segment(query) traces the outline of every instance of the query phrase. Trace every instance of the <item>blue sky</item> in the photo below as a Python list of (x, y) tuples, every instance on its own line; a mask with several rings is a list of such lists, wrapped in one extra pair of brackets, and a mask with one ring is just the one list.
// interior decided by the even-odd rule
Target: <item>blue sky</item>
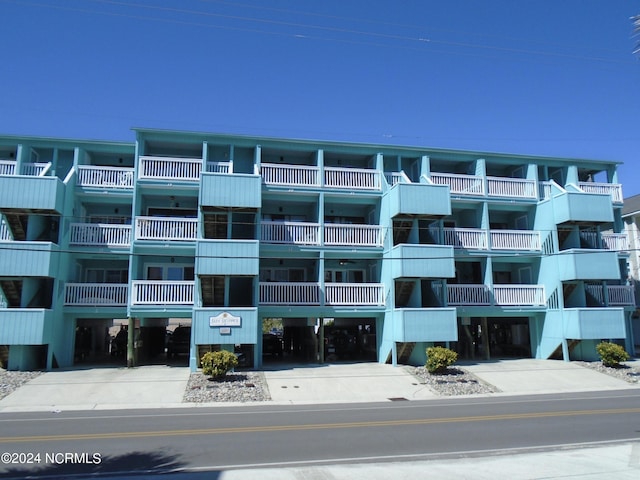
[(640, 60), (632, 55), (635, 42), (630, 17), (640, 13), (640, 0), (439, 0), (271, 0), (112, 0), (0, 0), (3, 29), (0, 54), (4, 68), (0, 80), (0, 134), (12, 134), (133, 141), (132, 127), (264, 135), (280, 137), (382, 143), (624, 161), (620, 176), (625, 196), (640, 194)]

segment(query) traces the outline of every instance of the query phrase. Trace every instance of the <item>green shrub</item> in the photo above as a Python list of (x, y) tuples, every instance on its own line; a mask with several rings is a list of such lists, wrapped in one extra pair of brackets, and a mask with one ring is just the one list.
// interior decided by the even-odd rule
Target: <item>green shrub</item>
[(613, 367), (620, 367), (620, 362), (628, 360), (630, 357), (623, 347), (614, 343), (606, 342), (601, 342), (596, 346), (596, 350), (599, 355), (604, 366)]
[(426, 349), (427, 357), (427, 361), (425, 366), (429, 373), (441, 373), (447, 370), (448, 367), (457, 361), (457, 353), (449, 349), (442, 347), (430, 347)]
[(234, 353), (224, 350), (220, 351), (210, 352), (205, 353), (201, 358), (202, 370), (203, 374), (209, 376), (216, 378), (222, 377), (226, 375), (226, 373), (234, 368), (239, 364), (236, 356)]

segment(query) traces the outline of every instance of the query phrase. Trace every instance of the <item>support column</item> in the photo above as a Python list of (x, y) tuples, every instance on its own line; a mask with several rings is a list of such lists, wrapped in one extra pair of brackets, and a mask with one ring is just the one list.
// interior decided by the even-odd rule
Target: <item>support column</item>
[(325, 344), (324, 335), (324, 318), (320, 316), (319, 321), (319, 330), (318, 334), (319, 342), (319, 356), (318, 356), (320, 365), (321, 363), (322, 365), (325, 361), (324, 342)]
[(128, 317), (128, 330), (127, 353), (127, 367), (131, 368), (132, 367), (136, 366), (136, 362), (135, 329), (135, 319), (132, 317)]
[(482, 340), (484, 355), (484, 360), (490, 360), (490, 344), (489, 339), (488, 322), (486, 317), (481, 317)]

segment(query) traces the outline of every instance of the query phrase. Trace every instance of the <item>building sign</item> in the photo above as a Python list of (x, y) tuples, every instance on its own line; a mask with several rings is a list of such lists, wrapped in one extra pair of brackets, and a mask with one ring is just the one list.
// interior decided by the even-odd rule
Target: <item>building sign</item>
[(210, 327), (241, 327), (241, 316), (235, 316), (226, 312), (224, 312), (219, 315), (214, 317), (210, 317)]

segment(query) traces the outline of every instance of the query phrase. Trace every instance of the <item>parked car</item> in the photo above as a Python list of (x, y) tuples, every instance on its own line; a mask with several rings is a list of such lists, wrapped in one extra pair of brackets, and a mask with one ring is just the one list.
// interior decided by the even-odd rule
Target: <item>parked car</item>
[(263, 349), (263, 355), (270, 355), (276, 357), (282, 357), (283, 353), (283, 342), (281, 337), (274, 334), (268, 333), (263, 335), (263, 341), (262, 345)]
[(178, 326), (169, 337), (167, 344), (167, 357), (172, 358), (181, 355), (187, 355), (190, 353), (191, 335), (191, 326)]
[(342, 360), (355, 358), (359, 350), (358, 340), (356, 336), (347, 330), (334, 329), (325, 329), (325, 359), (332, 361), (338, 359)]

